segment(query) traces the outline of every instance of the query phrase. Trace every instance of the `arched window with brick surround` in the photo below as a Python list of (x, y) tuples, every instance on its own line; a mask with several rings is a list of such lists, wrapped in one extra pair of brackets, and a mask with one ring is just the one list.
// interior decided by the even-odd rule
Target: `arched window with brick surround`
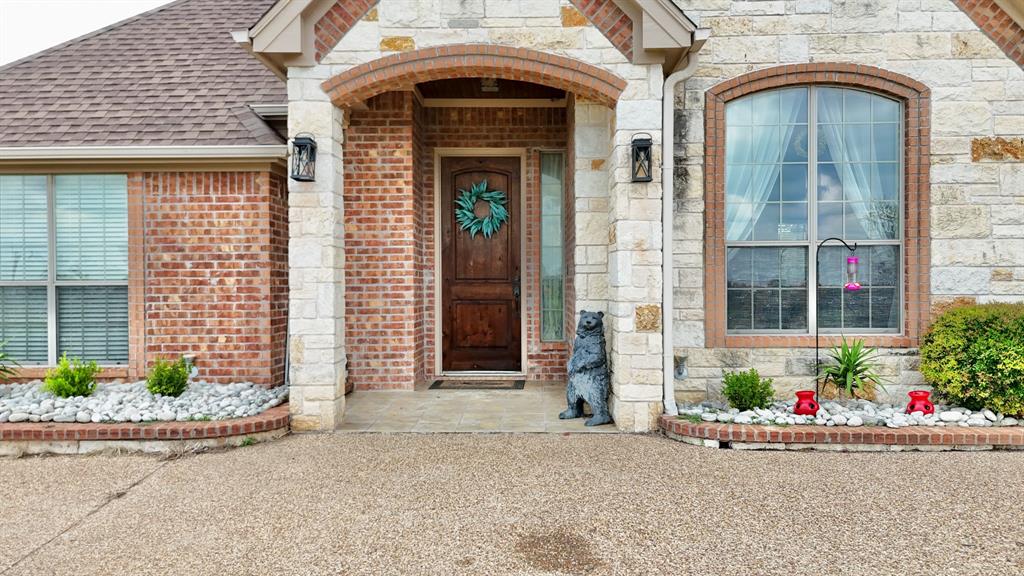
[[(875, 345), (914, 346), (928, 311), (928, 167), (928, 90), (918, 82), (876, 68), (838, 64), (813, 64), (761, 70), (715, 86), (707, 93), (706, 274), (707, 342), (709, 346), (796, 346), (812, 344), (816, 327), (823, 334), (863, 335)], [(818, 247), (819, 242), (834, 236), (858, 245), (860, 291), (843, 291), (846, 249), (841, 246)]]

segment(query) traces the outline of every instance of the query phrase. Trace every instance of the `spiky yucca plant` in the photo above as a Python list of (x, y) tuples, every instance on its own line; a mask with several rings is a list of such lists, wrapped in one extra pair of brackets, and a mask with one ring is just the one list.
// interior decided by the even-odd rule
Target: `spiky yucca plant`
[(877, 372), (877, 350), (864, 346), (864, 341), (859, 339), (849, 344), (843, 336), (841, 345), (833, 347), (827, 354), (836, 363), (819, 366), (819, 377), (826, 383), (830, 381), (839, 388), (845, 390), (848, 396), (853, 397), (857, 395), (869, 394), (876, 385), (884, 391), (883, 379)]

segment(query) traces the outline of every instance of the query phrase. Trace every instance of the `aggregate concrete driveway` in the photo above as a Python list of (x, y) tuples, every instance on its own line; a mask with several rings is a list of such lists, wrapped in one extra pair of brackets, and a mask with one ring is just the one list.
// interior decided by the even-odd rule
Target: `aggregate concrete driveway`
[(188, 574), (700, 574), (987, 575), (1024, 573), (1024, 452), (864, 454), (737, 452), (698, 448), (651, 436), (605, 435), (337, 435), (291, 436), (269, 444), (167, 460), (141, 456), (50, 457), (0, 461), (0, 575), (71, 574), (183, 575)]

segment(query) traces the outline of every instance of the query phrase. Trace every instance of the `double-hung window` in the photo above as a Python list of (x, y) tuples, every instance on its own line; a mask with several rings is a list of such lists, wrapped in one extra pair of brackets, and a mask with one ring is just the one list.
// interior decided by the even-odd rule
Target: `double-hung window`
[(128, 256), (127, 179), (125, 175), (88, 174), (84, 175), (0, 175), (0, 341), (6, 341), (6, 352), (23, 365), (54, 364), (61, 354), (109, 365), (126, 363), (128, 359)]
[[(818, 328), (821, 332), (896, 333), (901, 331), (902, 259), (902, 113), (899, 101), (861, 90), (828, 86), (805, 86), (757, 92), (726, 104), (726, 243), (727, 331), (733, 334), (770, 333), (805, 334)], [(844, 291), (847, 250), (837, 241), (818, 248), (820, 242), (833, 236), (858, 245), (860, 291)]]

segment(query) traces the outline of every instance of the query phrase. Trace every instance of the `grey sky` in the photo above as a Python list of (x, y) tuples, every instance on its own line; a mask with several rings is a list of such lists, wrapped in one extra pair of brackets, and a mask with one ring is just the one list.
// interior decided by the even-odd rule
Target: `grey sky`
[(169, 2), (171, 0), (0, 0), (0, 65), (8, 63), (148, 10)]

